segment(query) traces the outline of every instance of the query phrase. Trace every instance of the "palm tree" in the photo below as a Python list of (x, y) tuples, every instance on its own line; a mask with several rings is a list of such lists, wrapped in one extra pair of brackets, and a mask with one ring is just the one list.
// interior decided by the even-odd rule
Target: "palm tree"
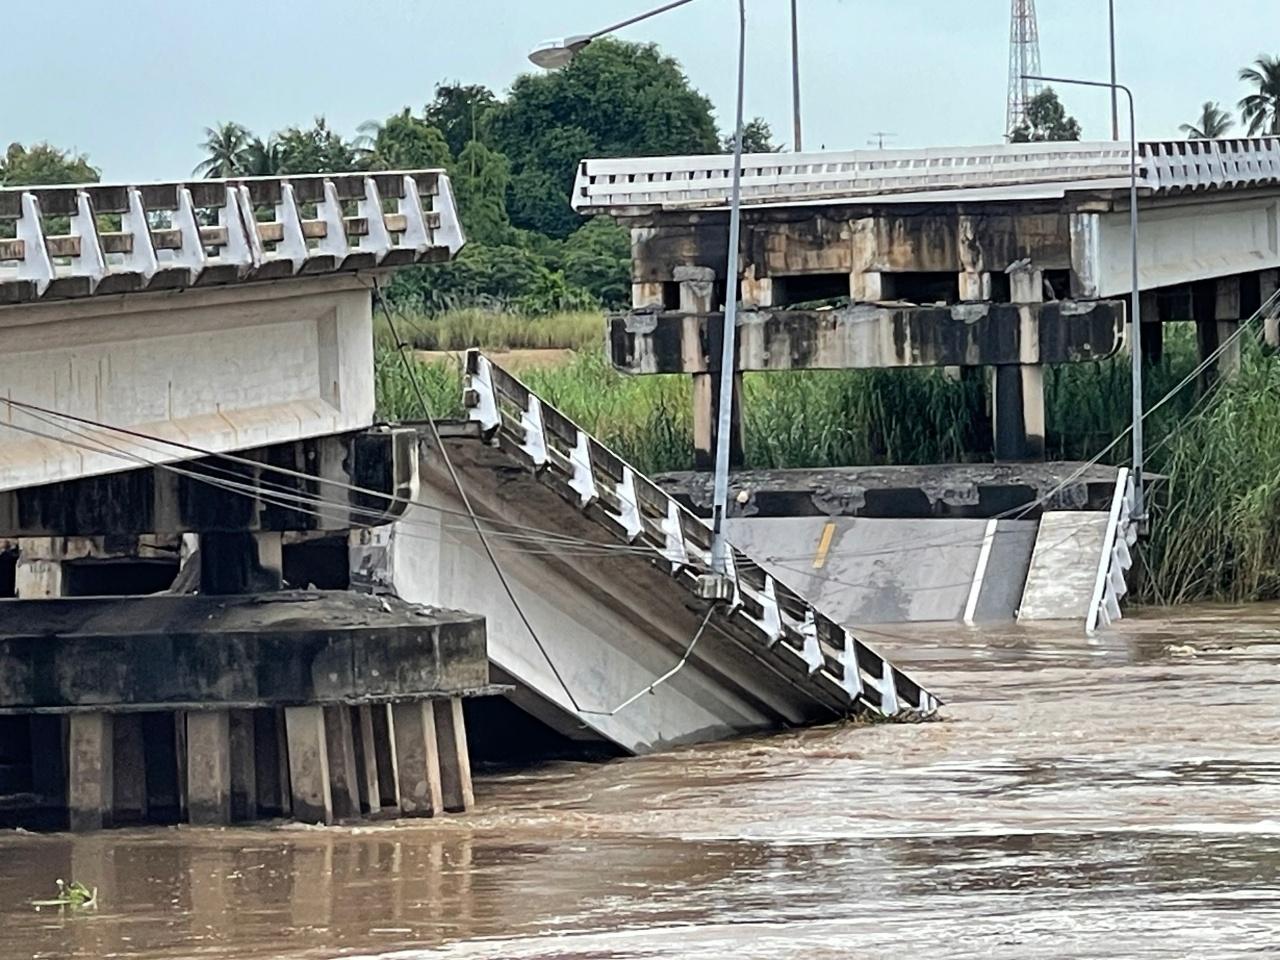
[(255, 136), (244, 146), (239, 174), (247, 176), (275, 176), (280, 174), (283, 161), (282, 150), (278, 139), (273, 135), (265, 141)]
[(1240, 70), (1240, 80), (1256, 85), (1257, 91), (1242, 98), (1238, 104), (1242, 114), (1242, 121), (1246, 124), (1251, 135), (1265, 134), (1280, 135), (1280, 57), (1274, 57), (1263, 54), (1254, 61), (1254, 66)]
[(1179, 129), (1190, 139), (1213, 139), (1223, 136), (1232, 127), (1234, 122), (1230, 115), (1215, 101), (1206, 101), (1202, 107), (1202, 113), (1194, 124), (1182, 124)]
[(250, 134), (244, 126), (234, 122), (227, 122), (205, 128), (206, 139), (201, 146), (207, 158), (195, 167), (193, 174), (207, 178), (223, 178), (241, 175), (244, 171), (247, 149), (250, 144)]

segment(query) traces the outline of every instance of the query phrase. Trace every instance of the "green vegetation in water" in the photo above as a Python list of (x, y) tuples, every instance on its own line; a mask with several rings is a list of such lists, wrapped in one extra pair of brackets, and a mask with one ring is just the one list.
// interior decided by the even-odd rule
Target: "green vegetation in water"
[(56, 879), (58, 892), (55, 898), (32, 901), (32, 905), (38, 910), (48, 907), (54, 907), (64, 910), (80, 910), (96, 907), (98, 891), (96, 887), (91, 889), (76, 880), (68, 884), (63, 879)]

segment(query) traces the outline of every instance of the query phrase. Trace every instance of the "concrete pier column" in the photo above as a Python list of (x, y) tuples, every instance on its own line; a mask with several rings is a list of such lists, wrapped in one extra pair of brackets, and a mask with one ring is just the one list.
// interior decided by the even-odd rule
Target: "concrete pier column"
[(63, 538), (38, 537), (34, 538), (18, 538), (19, 551), (15, 571), (15, 596), (21, 599), (43, 599), (63, 596), (62, 562)]
[(351, 708), (360, 809), (366, 814), (375, 815), (380, 812), (381, 798), (378, 777), (377, 750), (373, 722), (373, 711), (386, 709), (382, 704), (375, 706), (366, 704)]
[(63, 806), (67, 797), (68, 717), (64, 715), (32, 715), (30, 719), (30, 739), (32, 791), (45, 802)]
[[(696, 317), (714, 312), (720, 306), (715, 303), (715, 272), (709, 267), (683, 266), (675, 267), (674, 274), (679, 287), (680, 311), (689, 315), (682, 337), (682, 351), (687, 367), (705, 368), (700, 342), (700, 326)], [(693, 376), (693, 421), (695, 469), (706, 470), (714, 466), (719, 403), (719, 375), (708, 372), (695, 372)], [(743, 460), (740, 410), (741, 376), (734, 374), (734, 410), (731, 418), (730, 463), (739, 466)], [(718, 366), (723, 340), (723, 328), (707, 330), (710, 352)]]
[(326, 705), (323, 710), (331, 787), (331, 798), (333, 814), (336, 818), (345, 819), (358, 816), (360, 812), (358, 781), (351, 713), (346, 704)]
[(885, 300), (884, 278), (882, 273), (878, 271), (859, 271), (850, 274), (850, 299), (856, 303), (873, 303)]
[(329, 824), (333, 822), (333, 806), (325, 725), (322, 706), (285, 707), (292, 808), (292, 817), (300, 822)]
[(1001, 365), (994, 368), (992, 387), (994, 454), (997, 461), (1042, 459), (1044, 455), (1044, 433), (1043, 369), (1038, 365)]
[(1230, 379), (1239, 373), (1241, 362), (1241, 338), (1232, 339), (1237, 331), (1242, 317), (1241, 302), (1241, 276), (1218, 278), (1215, 301), (1215, 318), (1217, 345), (1229, 344), (1218, 357), (1217, 368), (1219, 376)]
[(432, 701), (438, 740), (442, 791), (444, 810), (462, 813), (474, 807), (474, 798), (462, 700), (460, 696)]
[(123, 713), (114, 715), (112, 725), (113, 731), (113, 822), (118, 823), (146, 821), (149, 809), (148, 782), (143, 717), (142, 713)]
[(186, 768), (188, 822), (194, 825), (225, 825), (231, 823), (231, 763), (230, 710), (192, 710), (187, 713)]
[(113, 775), (114, 771), (112, 715), (101, 712), (72, 713), (69, 719), (68, 771), (68, 792), (67, 801), (70, 830), (85, 831), (100, 829), (111, 824), (114, 795)]
[[(1265, 303), (1275, 294), (1280, 284), (1280, 270), (1268, 269), (1259, 272), (1259, 304)], [(1265, 318), (1264, 323), (1264, 340), (1267, 346), (1273, 348), (1280, 348), (1280, 316)]]
[(259, 817), (258, 802), (255, 711), (248, 709), (229, 710), (230, 742), (230, 781), (231, 815), (233, 820), (255, 820)]
[(429, 701), (414, 701), (393, 704), (392, 710), (399, 792), (398, 798), (401, 814), (405, 816), (435, 816), (443, 810), (443, 802), (437, 736), (433, 709)]
[(1147, 290), (1140, 293), (1142, 353), (1144, 365), (1159, 364), (1163, 355), (1163, 325), (1160, 312), (1160, 300), (1156, 290)]
[[(995, 367), (992, 382), (993, 449), (996, 460), (1028, 460), (1043, 459), (1045, 450), (1045, 413), (1042, 365), (1033, 362), (1039, 354), (1037, 318), (1032, 310), (1023, 310), (1020, 331), (1022, 363), (1018, 365), (1002, 365)], [(1011, 302), (1019, 304), (1030, 304), (1043, 302), (1043, 272), (1030, 266), (1024, 265), (1009, 270)]]
[(153, 823), (158, 815), (168, 819), (180, 819), (181, 797), (184, 788), (179, 783), (179, 766), (175, 737), (175, 715), (172, 711), (142, 712), (140, 718), (145, 754), (145, 775), (148, 810), (148, 817)]
[(377, 773), (379, 801), (382, 808), (399, 811), (399, 781), (395, 745), (394, 724), (391, 704), (383, 704), (371, 707), (370, 714), (373, 731), (374, 755)]
[(253, 711), (254, 727), (254, 749), (255, 769), (254, 774), (259, 814), (265, 813), (278, 816), (288, 816), (291, 808), (290, 779), (284, 710), (280, 708), (264, 708)]

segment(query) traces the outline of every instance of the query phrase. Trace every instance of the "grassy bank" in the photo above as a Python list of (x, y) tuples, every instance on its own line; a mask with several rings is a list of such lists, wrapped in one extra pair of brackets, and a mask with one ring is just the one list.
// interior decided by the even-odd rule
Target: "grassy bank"
[[(1152, 539), (1143, 552), (1142, 600), (1165, 603), (1210, 599), (1240, 601), (1280, 598), (1280, 363), (1252, 343), (1244, 351), (1242, 375), (1198, 403), (1194, 386), (1184, 389), (1147, 420), (1149, 469), (1169, 477), (1157, 494)], [(748, 375), (743, 379), (747, 466), (776, 468), (862, 464), (947, 462), (990, 459), (987, 388), (981, 376), (953, 379), (940, 370), (875, 370)], [(460, 349), (471, 343), (500, 348), (516, 344), (581, 350), (562, 366), (527, 370), (520, 375), (535, 391), (647, 473), (689, 468), (692, 463), (691, 383), (683, 376), (626, 377), (610, 368), (600, 347), (603, 323), (595, 313), (532, 320), (468, 312), (406, 325), (401, 334), (423, 349)], [(1122, 356), (1097, 364), (1065, 365), (1047, 370), (1045, 388), (1049, 455), (1055, 459), (1089, 459), (1129, 425), (1129, 358)], [(1167, 326), (1163, 360), (1147, 368), (1147, 405), (1164, 396), (1195, 366), (1194, 331), (1182, 325)], [(383, 336), (378, 353), (379, 410), (389, 419), (416, 419), (422, 415), (397, 355)], [(425, 393), (436, 415), (460, 415), (461, 377), (455, 361), (418, 364)], [(1128, 444), (1119, 444), (1105, 459), (1120, 464), (1129, 458)]]

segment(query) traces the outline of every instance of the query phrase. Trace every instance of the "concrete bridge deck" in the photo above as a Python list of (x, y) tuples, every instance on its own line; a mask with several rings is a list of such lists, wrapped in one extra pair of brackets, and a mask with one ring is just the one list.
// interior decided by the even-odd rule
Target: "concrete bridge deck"
[[(697, 575), (706, 569), (710, 534), (708, 525), (475, 350), (467, 358), (472, 424), (446, 430), (448, 451), (497, 544), (496, 551), (539, 641), (518, 617), (474, 535), (449, 514), (436, 512), (434, 530), (419, 526), (427, 517), (412, 510), (388, 531), (388, 542), (371, 541), (369, 570), (406, 599), (475, 610), (487, 616), (492, 663), (518, 684), (516, 703), (570, 735), (605, 739), (637, 753), (666, 745), (868, 711), (888, 716), (932, 713), (938, 701), (854, 635), (766, 572), (747, 554), (734, 550), (734, 602), (715, 610), (697, 595)], [(439, 457), (426, 451), (423, 490), (426, 506), (461, 507)], [(523, 526), (570, 538), (529, 543), (519, 550), (500, 535)], [(667, 681), (621, 711), (615, 708), (687, 657), (687, 664)]]

